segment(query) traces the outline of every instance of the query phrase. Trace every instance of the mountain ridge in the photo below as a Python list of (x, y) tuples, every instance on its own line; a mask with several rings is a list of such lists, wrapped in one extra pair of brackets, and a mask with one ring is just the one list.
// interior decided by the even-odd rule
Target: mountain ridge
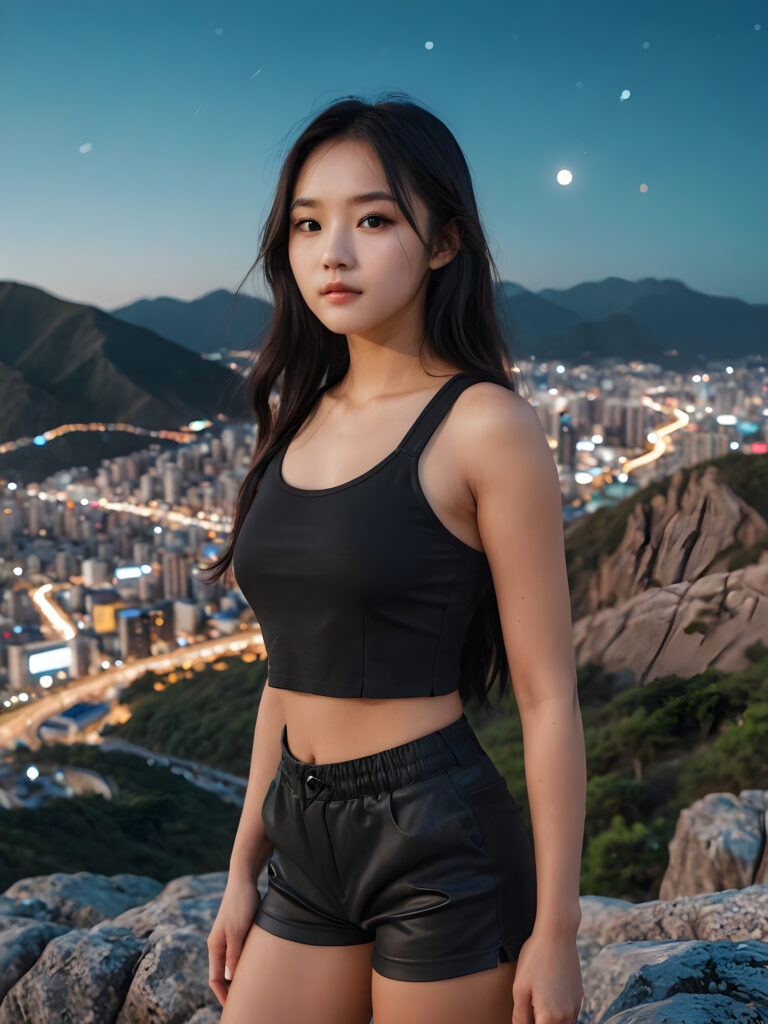
[(96, 307), (61, 300), (40, 289), (10, 282), (0, 282), (0, 441), (31, 435), (67, 422), (87, 421), (126, 422), (151, 428), (170, 428), (197, 418), (215, 418), (222, 413), (237, 419), (246, 415), (245, 391), (241, 377), (222, 365), (214, 364), (154, 331), (125, 323)]

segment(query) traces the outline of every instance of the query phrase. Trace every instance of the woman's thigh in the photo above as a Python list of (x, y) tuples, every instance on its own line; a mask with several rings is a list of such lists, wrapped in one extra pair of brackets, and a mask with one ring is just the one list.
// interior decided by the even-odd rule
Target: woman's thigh
[(516, 969), (516, 962), (499, 963), (496, 968), (438, 981), (419, 982), (394, 980), (383, 976), (374, 970), (372, 980), (373, 1024), (423, 1024), (428, 1021), (438, 1021), (442, 1024), (464, 1024), (468, 1021), (481, 1021), (485, 1024), (511, 1024), (513, 1008), (512, 988)]
[(219, 1024), (295, 1024), (304, 1020), (316, 1024), (369, 1024), (371, 1016), (371, 955), (373, 943), (342, 946), (320, 946), (295, 942), (275, 935), (254, 924), (249, 930), (230, 986)]

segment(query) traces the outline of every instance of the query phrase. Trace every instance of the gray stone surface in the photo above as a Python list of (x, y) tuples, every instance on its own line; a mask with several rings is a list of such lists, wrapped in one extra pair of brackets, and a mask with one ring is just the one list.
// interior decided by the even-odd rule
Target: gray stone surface
[(720, 996), (743, 1007), (755, 1006), (768, 1010), (768, 942), (756, 941), (736, 943), (729, 941), (708, 942), (692, 941), (636, 941), (611, 944), (602, 948), (583, 974), (585, 998), (578, 1024), (605, 1024), (615, 1016), (643, 1005), (664, 1002), (679, 994), (697, 994), (703, 997)]
[(709, 793), (680, 812), (674, 836), (669, 845), (669, 863), (660, 887), (660, 895), (662, 899), (768, 883), (765, 853), (766, 841), (766, 805), (768, 801), (768, 791), (744, 790), (737, 796), (731, 793)]

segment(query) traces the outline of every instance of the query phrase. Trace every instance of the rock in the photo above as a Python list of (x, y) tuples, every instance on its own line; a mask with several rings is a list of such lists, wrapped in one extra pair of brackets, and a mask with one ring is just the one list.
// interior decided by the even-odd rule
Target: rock
[(609, 924), (614, 918), (619, 917), (636, 905), (631, 902), (615, 898), (589, 895), (580, 897), (581, 922), (577, 935), (577, 946), (582, 969), (597, 955), (603, 944), (600, 937), (604, 934)]
[(626, 941), (675, 941), (690, 940), (715, 941), (726, 939), (736, 942), (755, 940), (768, 941), (768, 885), (755, 885), (745, 888), (671, 899), (661, 899), (628, 905), (625, 911), (616, 910), (601, 914), (596, 912), (589, 916), (585, 912), (585, 906), (597, 897), (581, 896), (582, 920), (579, 935), (580, 942), (586, 939), (599, 946)]
[(97, 933), (78, 928), (74, 928), (49, 940), (36, 961), (8, 992), (0, 1005), (0, 1024), (18, 1024), (29, 1021), (41, 1024), (100, 1024), (115, 1020), (130, 986), (134, 967), (141, 955), (142, 945), (127, 928), (103, 929)]
[(199, 1009), (185, 1024), (219, 1024), (221, 1016), (221, 1008), (218, 1002), (216, 1007), (209, 1006)]
[(665, 899), (735, 888), (768, 883), (765, 867), (766, 810), (768, 806), (768, 791), (744, 790), (739, 796), (729, 793), (709, 793), (681, 811), (673, 838), (669, 844), (669, 863), (660, 887), (660, 898)]
[(754, 1006), (716, 995), (706, 997), (694, 994), (678, 994), (668, 999), (628, 1009), (609, 1018), (603, 1024), (764, 1024), (767, 1018)]
[[(153, 879), (123, 875), (109, 877), (80, 872), (72, 875), (58, 874), (20, 879), (1, 896), (3, 910), (21, 910), (44, 918), (7, 914), (0, 917), (0, 1024), (76, 1022), (80, 1024), (146, 1024), (186, 1024), (198, 1011), (210, 1008), (216, 1021), (221, 1008), (208, 982), (208, 936), (221, 902), (228, 875), (224, 872), (179, 877), (164, 886)], [(111, 904), (119, 913), (113, 918), (104, 917), (105, 908)], [(73, 923), (86, 920), (96, 920), (90, 929)], [(147, 901), (135, 903), (142, 894)]]
[(39, 921), (46, 921), (51, 920), (55, 907), (50, 906), (44, 901), (35, 897), (10, 898), (5, 896), (0, 896), (0, 917), (22, 917), (33, 918)]
[(82, 871), (68, 874), (59, 872), (48, 875), (23, 878), (12, 884), (3, 894), (3, 898), (19, 902), (28, 899), (35, 899), (40, 912), (49, 920), (75, 927), (87, 928), (99, 921), (112, 918), (130, 907), (142, 904), (154, 898), (162, 888), (162, 884), (146, 876), (123, 874), (108, 876)]
[(213, 924), (223, 896), (228, 876), (227, 871), (203, 875), (187, 875), (174, 880), (161, 889), (150, 902), (132, 907), (115, 917), (113, 923), (129, 928), (137, 938), (144, 939), (159, 925), (188, 926), (208, 934)]
[(758, 563), (730, 572), (717, 572), (691, 582), (687, 580), (649, 589), (630, 597), (613, 607), (601, 608), (574, 621), (573, 628), (576, 661), (579, 667), (589, 662), (600, 664), (609, 673), (630, 671), (641, 684), (673, 673), (687, 677), (713, 666), (730, 673), (748, 666), (747, 648), (768, 637), (768, 552), (763, 552)]
[(208, 982), (208, 952), (205, 935), (199, 930), (162, 924), (155, 928), (144, 946), (141, 958), (135, 968), (132, 980), (114, 1024), (144, 1024), (149, 1021), (165, 1024), (184, 1024), (196, 1010), (208, 1003), (217, 1002), (216, 997)]
[(756, 510), (741, 499), (723, 480), (718, 467), (709, 464), (700, 476), (689, 475), (687, 485), (683, 489), (683, 472), (677, 471), (671, 478), (666, 495), (656, 495), (645, 505), (638, 502), (627, 520), (624, 536), (614, 552), (601, 560), (600, 566), (590, 580), (587, 613), (615, 605), (644, 591), (656, 581), (662, 587), (685, 581), (695, 581), (725, 567), (715, 563), (721, 553), (738, 545), (748, 547), (765, 542), (768, 537), (768, 523)]
[[(661, 1021), (666, 1017), (676, 1023), (698, 1019), (709, 1022), (724, 1020), (754, 1020), (763, 1022), (761, 1016), (754, 1016), (755, 1008), (768, 1010), (768, 942), (754, 941), (736, 943), (728, 941), (706, 942), (666, 942), (640, 941), (617, 943), (604, 947), (583, 974), (585, 996), (578, 1024), (607, 1024), (613, 1022)], [(669, 1001), (681, 993), (686, 996), (699, 995), (699, 1017), (672, 1016)], [(641, 1016), (636, 1012), (640, 1006), (646, 1007)]]
[(68, 927), (46, 922), (41, 922), (20, 917), (16, 918), (3, 914), (0, 918), (0, 1005), (7, 993), (16, 983), (38, 960), (49, 942), (55, 937), (69, 931)]

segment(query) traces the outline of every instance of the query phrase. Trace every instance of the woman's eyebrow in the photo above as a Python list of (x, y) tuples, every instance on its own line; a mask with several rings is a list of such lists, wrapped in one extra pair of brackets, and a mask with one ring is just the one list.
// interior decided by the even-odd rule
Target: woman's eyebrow
[[(375, 200), (382, 201), (396, 202), (395, 198), (386, 191), (377, 190), (350, 197), (347, 201), (347, 205), (352, 206), (370, 202)], [(306, 197), (298, 197), (292, 203), (290, 207), (289, 213), (299, 206), (306, 207), (315, 207), (322, 205), (322, 201)]]

